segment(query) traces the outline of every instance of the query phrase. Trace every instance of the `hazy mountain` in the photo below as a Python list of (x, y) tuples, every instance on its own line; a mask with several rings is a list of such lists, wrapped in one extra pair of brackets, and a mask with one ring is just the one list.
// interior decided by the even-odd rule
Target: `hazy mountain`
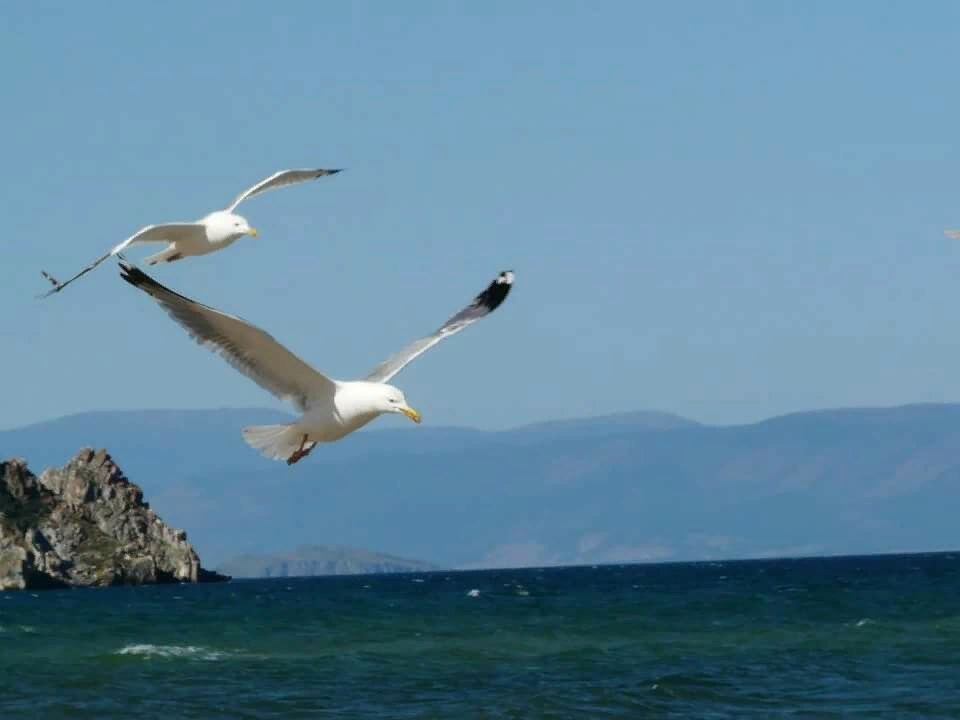
[(371, 548), (444, 566), (533, 565), (794, 554), (938, 549), (960, 545), (954, 510), (960, 498), (960, 405), (921, 405), (892, 408), (835, 410), (796, 414), (736, 427), (708, 427), (666, 414), (640, 413), (542, 424), (501, 432), (421, 427), (364, 431), (316, 452), (293, 468), (263, 459), (244, 445), (238, 431), (244, 424), (268, 422), (284, 415), (270, 410), (240, 410), (96, 413), (69, 417), (0, 434), (0, 456), (25, 456), (34, 468), (63, 464), (79, 445), (104, 446), (151, 498), (151, 504), (170, 524), (187, 529), (193, 544), (211, 566), (243, 553), (276, 553), (309, 543)]
[(265, 555), (245, 554), (223, 562), (219, 571), (236, 578), (283, 577), (372, 573), (420, 572), (440, 569), (428, 563), (348, 547), (302, 546), (288, 552)]
[(510, 433), (550, 433), (575, 432), (581, 434), (601, 434), (619, 430), (664, 430), (697, 427), (701, 424), (671, 413), (648, 411), (634, 411), (607, 415), (599, 417), (566, 419), (543, 422), (522, 426), (511, 430)]

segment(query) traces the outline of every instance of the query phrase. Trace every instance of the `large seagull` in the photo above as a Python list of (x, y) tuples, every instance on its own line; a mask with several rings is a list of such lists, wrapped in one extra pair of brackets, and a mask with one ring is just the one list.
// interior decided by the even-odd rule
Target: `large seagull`
[(512, 271), (501, 272), (472, 302), (454, 315), (433, 333), (410, 344), (381, 363), (362, 380), (340, 381), (329, 378), (296, 356), (266, 332), (240, 319), (196, 302), (165, 287), (139, 269), (120, 261), (122, 279), (148, 294), (201, 345), (223, 357), (230, 365), (276, 397), (292, 403), (302, 415), (294, 423), (246, 427), (242, 431), (245, 441), (264, 456), (294, 464), (307, 455), (318, 443), (335, 441), (364, 426), (383, 413), (401, 413), (417, 423), (421, 421), (420, 413), (408, 404), (403, 392), (387, 382), (410, 362), (445, 338), (452, 336), (495, 310), (506, 299), (515, 278)]
[(186, 257), (203, 255), (224, 249), (245, 235), (257, 237), (257, 230), (251, 227), (246, 219), (234, 212), (241, 202), (264, 192), (338, 173), (341, 169), (290, 169), (278, 171), (237, 195), (226, 208), (212, 212), (195, 222), (179, 222), (149, 225), (145, 226), (69, 279), (61, 283), (45, 271), (40, 272), (54, 287), (40, 297), (46, 297), (60, 291), (74, 281), (94, 269), (110, 257), (120, 254), (130, 245), (142, 243), (159, 242), (168, 242), (166, 249), (147, 258), (145, 262), (150, 265), (173, 262)]

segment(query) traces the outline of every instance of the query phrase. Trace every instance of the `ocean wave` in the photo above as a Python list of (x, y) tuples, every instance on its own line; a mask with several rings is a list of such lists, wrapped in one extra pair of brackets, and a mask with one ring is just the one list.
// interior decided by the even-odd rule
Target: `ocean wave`
[(130, 644), (118, 650), (114, 654), (137, 656), (149, 658), (159, 658), (170, 659), (183, 658), (206, 661), (214, 661), (223, 659), (232, 653), (196, 646), (158, 645), (150, 644)]

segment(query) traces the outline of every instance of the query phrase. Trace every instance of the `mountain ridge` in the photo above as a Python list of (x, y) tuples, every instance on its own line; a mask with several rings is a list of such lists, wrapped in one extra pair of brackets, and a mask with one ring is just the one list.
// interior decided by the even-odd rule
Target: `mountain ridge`
[[(183, 416), (210, 417), (230, 416), (245, 417), (249, 415), (260, 414), (275, 416), (296, 417), (292, 412), (264, 406), (247, 406), (249, 407), (102, 409), (75, 412), (1, 429), (0, 434), (54, 427), (74, 422), (87, 422), (91, 420), (130, 417), (144, 418), (148, 417), (178, 419)], [(438, 429), (484, 433), (495, 433), (533, 430), (569, 424), (591, 423), (597, 421), (639, 421), (645, 419), (655, 425), (698, 426), (703, 423), (667, 411), (649, 410), (634, 410), (579, 417), (540, 420), (498, 429), (486, 429), (460, 425), (439, 425), (433, 429)], [(366, 433), (397, 432), (397, 428), (369, 428), (362, 431)]]
[(164, 416), (109, 414), (0, 432), (0, 451), (28, 457), (34, 467), (62, 464), (61, 448), (105, 445), (152, 497), (154, 507), (177, 526), (189, 528), (195, 545), (214, 563), (244, 553), (275, 553), (306, 543), (376, 548), (400, 557), (423, 558), (447, 568), (730, 558), (804, 553), (849, 554), (958, 546), (960, 537), (950, 509), (960, 503), (960, 403), (915, 403), (902, 406), (806, 410), (739, 425), (708, 425), (665, 413), (630, 413), (559, 421), (500, 431), (436, 427), (371, 429), (324, 448), (294, 469), (265, 460), (244, 445), (238, 431), (244, 423), (265, 422), (274, 411), (255, 409), (166, 412)]
[(431, 563), (345, 546), (300, 545), (289, 551), (265, 554), (248, 553), (231, 558), (219, 564), (216, 571), (235, 578), (281, 577), (305, 577), (319, 575), (335, 575), (437, 571), (443, 568)]

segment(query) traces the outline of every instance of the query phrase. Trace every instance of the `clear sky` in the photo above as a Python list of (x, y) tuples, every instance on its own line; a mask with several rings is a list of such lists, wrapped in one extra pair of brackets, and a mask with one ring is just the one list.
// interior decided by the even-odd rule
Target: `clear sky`
[(0, 66), (3, 74), (0, 303), (3, 325), (1, 428), (86, 410), (277, 405), (266, 393), (197, 346), (149, 300), (122, 282), (112, 261), (46, 302), (33, 299), (45, 287), (39, 269), (68, 276), (146, 223), (200, 218), (276, 168), (321, 166), (348, 168), (336, 177), (258, 197), (240, 209), (262, 233), (215, 255), (157, 268), (154, 276), (178, 291), (258, 324), (325, 373), (344, 379), (360, 376), (403, 343), (434, 329), (504, 268), (518, 273), (514, 293), (497, 313), (419, 359), (395, 379), (428, 423), (500, 428), (529, 421), (639, 409), (665, 409), (707, 422), (745, 422), (804, 408), (960, 400), (960, 244), (943, 237), (943, 228), (960, 227), (960, 86), (957, 48), (958, 2), (758, 2), (320, 2), (10, 3), (0, 8)]

